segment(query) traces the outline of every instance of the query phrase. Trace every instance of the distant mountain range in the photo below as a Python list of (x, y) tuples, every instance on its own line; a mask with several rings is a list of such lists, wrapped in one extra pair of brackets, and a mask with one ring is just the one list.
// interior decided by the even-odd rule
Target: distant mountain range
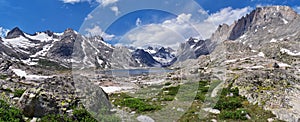
[[(9, 31), (5, 37), (1, 38), (0, 47), (1, 54), (3, 57), (12, 58), (13, 60), (22, 62), (29, 65), (38, 65), (41, 60), (58, 64), (66, 68), (76, 67), (79, 68), (97, 68), (101, 69), (114, 68), (123, 68), (146, 67), (166, 67), (171, 65), (177, 61), (178, 57), (182, 61), (186, 59), (199, 57), (201, 55), (205, 55), (209, 53), (208, 51), (202, 51), (205, 44), (203, 40), (192, 43), (195, 39), (192, 38), (185, 43), (181, 45), (181, 52), (179, 53), (168, 47), (163, 47), (157, 48), (149, 47), (145, 49), (140, 49), (121, 47), (115, 47), (105, 42), (102, 37), (98, 36), (88, 37), (82, 35), (71, 29), (67, 29), (62, 33), (55, 33), (50, 31), (38, 32), (34, 34), (28, 34), (22, 31), (20, 28), (16, 27)], [(189, 49), (194, 50), (190, 52), (184, 51)], [(183, 56), (185, 55), (195, 55), (193, 56)], [(120, 57), (124, 57), (121, 60)]]

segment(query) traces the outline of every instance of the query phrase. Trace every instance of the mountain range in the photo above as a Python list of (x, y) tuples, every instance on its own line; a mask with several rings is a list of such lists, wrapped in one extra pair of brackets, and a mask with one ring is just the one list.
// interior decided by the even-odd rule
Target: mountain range
[[(67, 29), (62, 33), (55, 33), (50, 31), (38, 32), (34, 34), (27, 34), (17, 27), (8, 32), (4, 38), (0, 38), (0, 73), (13, 77), (10, 79), (0, 80), (1, 86), (8, 86), (12, 84), (14, 88), (20, 86), (17, 81), (26, 82), (21, 78), (16, 78), (12, 76), (22, 76), (22, 73), (15, 68), (25, 69), (35, 73), (46, 74), (56, 74), (51, 70), (76, 68), (77, 69), (84, 69), (93, 68), (102, 69), (154, 67), (168, 67), (174, 69), (174, 73), (168, 74), (169, 79), (187, 79), (186, 76), (199, 76), (197, 80), (210, 81), (220, 80), (225, 82), (220, 87), (230, 86), (239, 89), (239, 94), (246, 98), (250, 103), (261, 106), (266, 110), (270, 110), (278, 119), (288, 121), (296, 122), (300, 120), (300, 95), (300, 54), (300, 15), (296, 13), (293, 9), (287, 6), (269, 6), (267, 7), (259, 7), (230, 25), (224, 24), (220, 25), (210, 38), (206, 39), (200, 39), (192, 37), (180, 45), (177, 51), (167, 47), (149, 47), (145, 49), (139, 49), (113, 46), (105, 42), (102, 37), (98, 36), (88, 37), (82, 35), (71, 29)], [(59, 79), (69, 79), (65, 81), (72, 82), (69, 78), (59, 78), (46, 79), (41, 85), (35, 85), (41, 82), (28, 82), (26, 88), (37, 87), (43, 86), (44, 91), (47, 87), (47, 83), (52, 81), (55, 87), (61, 82), (66, 82)], [(36, 93), (27, 90), (24, 96), (29, 96)], [(218, 93), (218, 88), (212, 89), (212, 95)], [(175, 84), (179, 82), (171, 80), (170, 82)], [(52, 99), (48, 93), (47, 99)], [(22, 97), (21, 101), (25, 99), (25, 102), (27, 97)], [(62, 96), (60, 101), (66, 101)], [(175, 69), (182, 69), (179, 72)], [(5, 82), (8, 81), (15, 81), (17, 82)], [(42, 96), (38, 91), (38, 95)]]
[[(43, 32), (37, 32), (33, 34), (27, 34), (17, 27), (9, 31), (5, 37), (1, 39), (1, 44), (0, 42), (1, 50), (1, 56), (6, 57), (13, 58), (13, 60), (20, 61), (26, 64), (31, 65), (38, 65), (40, 59), (59, 64), (63, 67), (67, 68), (76, 67), (92, 68), (93, 67), (101, 69), (115, 68), (144, 67), (164, 67), (169, 66), (176, 62), (178, 57), (183, 57), (184, 53), (182, 53), (179, 55), (175, 55), (176, 51), (168, 47), (168, 48), (163, 47), (157, 48), (149, 47), (145, 49), (134, 49), (134, 51), (129, 51), (133, 48), (120, 47), (116, 47), (109, 44), (104, 41), (102, 37), (98, 36), (88, 37), (82, 35), (71, 29), (67, 29), (62, 33), (55, 33), (48, 30)], [(196, 58), (202, 55), (208, 54), (208, 52), (201, 52), (202, 48), (198, 46), (203, 46), (203, 40), (202, 43), (194, 43), (190, 45), (186, 45), (189, 47), (180, 46), (183, 48), (190, 48), (195, 50), (195, 52), (189, 52), (197, 55), (188, 58)], [(129, 56), (124, 60), (118, 60), (120, 56), (124, 56), (125, 55)], [(192, 37), (187, 43), (193, 42)]]

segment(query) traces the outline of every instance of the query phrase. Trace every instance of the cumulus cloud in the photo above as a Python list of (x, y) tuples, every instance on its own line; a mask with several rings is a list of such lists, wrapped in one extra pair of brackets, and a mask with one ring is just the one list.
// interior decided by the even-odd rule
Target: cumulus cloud
[(233, 9), (230, 7), (226, 7), (228, 8), (224, 8), (220, 10), (220, 11), (209, 16), (206, 21), (208, 22), (215, 23), (217, 25), (222, 24), (224, 23), (229, 25), (233, 23), (236, 20), (242, 17), (243, 16), (244, 16), (252, 10), (252, 8), (251, 7), (247, 7), (239, 9)]
[(117, 6), (113, 6), (109, 8), (114, 12), (115, 12), (116, 17), (120, 12), (118, 7)]
[(104, 32), (102, 30), (99, 26), (96, 25), (92, 28), (88, 28), (84, 30), (88, 33), (85, 35), (89, 37), (94, 36), (100, 36), (104, 38), (104, 40), (112, 40), (115, 36), (116, 35), (111, 35)]
[(204, 9), (200, 9), (197, 11), (201, 14), (205, 14), (204, 15), (208, 14), (208, 11), (205, 11)]
[[(179, 44), (183, 42), (190, 37), (197, 37), (203, 39), (210, 38), (211, 34), (217, 29), (218, 25), (225, 23), (228, 24), (232, 24), (236, 20), (240, 18), (250, 12), (251, 8), (247, 7), (239, 9), (233, 9), (229, 7), (219, 10), (221, 11), (211, 14), (205, 21), (196, 21), (192, 19), (193, 14), (188, 14), (184, 13), (177, 16), (177, 18), (171, 19), (158, 24), (150, 24), (141, 26), (123, 36), (118, 45), (122, 45), (140, 47), (144, 47), (150, 45), (156, 45), (170, 47), (174, 48), (178, 48)], [(139, 25), (137, 18), (136, 25)], [(205, 12), (204, 10), (197, 12)]]
[(97, 2), (101, 4), (101, 5), (105, 7), (105, 6), (116, 3), (117, 2), (119, 1), (117, 0), (96, 0)]
[(136, 47), (140, 47), (153, 46), (153, 45), (158, 46), (166, 46), (174, 48), (176, 48), (178, 44), (178, 40), (182, 40), (183, 38), (181, 35), (167, 28), (154, 24), (150, 24), (132, 31), (126, 35), (124, 37), (121, 41), (120, 45), (132, 46)]
[(0, 27), (0, 37), (5, 37), (9, 31), (9, 30), (2, 27)]
[(179, 43), (185, 40), (185, 35), (196, 35), (196, 30), (194, 29), (193, 31), (192, 27), (186, 22), (190, 21), (192, 15), (190, 14), (182, 14), (177, 17), (177, 18), (169, 20), (164, 21), (163, 23), (157, 24), (150, 24), (142, 26), (140, 26), (141, 19), (140, 21), (139, 17), (136, 22), (136, 25), (140, 27), (130, 32), (124, 36), (120, 43), (127, 46), (143, 47), (151, 45), (162, 46), (166, 46), (170, 47), (175, 48), (177, 47)]

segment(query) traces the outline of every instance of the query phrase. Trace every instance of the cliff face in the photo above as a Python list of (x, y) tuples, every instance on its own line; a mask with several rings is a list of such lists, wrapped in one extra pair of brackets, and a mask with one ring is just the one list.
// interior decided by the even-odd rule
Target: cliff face
[(289, 7), (285, 6), (272, 6), (270, 7), (260, 7), (253, 11), (251, 13), (240, 19), (235, 23), (233, 28), (228, 39), (233, 40), (234, 40), (240, 37), (248, 31), (254, 31), (259, 28), (262, 27), (269, 25), (274, 25), (288, 24), (289, 21), (293, 21), (294, 20), (299, 16), (294, 10)]

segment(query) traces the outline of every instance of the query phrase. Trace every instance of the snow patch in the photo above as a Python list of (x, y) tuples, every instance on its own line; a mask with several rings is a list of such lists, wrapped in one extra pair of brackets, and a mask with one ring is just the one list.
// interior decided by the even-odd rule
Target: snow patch
[(40, 33), (36, 33), (38, 34), (33, 36), (26, 34), (25, 35), (25, 36), (31, 39), (36, 40), (40, 40), (42, 42), (47, 42), (51, 40), (53, 40), (53, 38), (49, 36), (48, 35), (48, 34), (42, 32)]
[(211, 108), (203, 108), (204, 111), (216, 114), (220, 114), (220, 110)]
[(268, 27), (264, 26), (263, 29), (264, 30)]
[(24, 77), (27, 76), (26, 72), (20, 69), (12, 69), (12, 70), (16, 75), (20, 77)]
[(157, 52), (155, 50), (145, 49), (144, 51), (149, 53), (150, 54), (155, 54)]
[(250, 51), (253, 52), (257, 52), (259, 51), (253, 50)]
[(54, 33), (54, 35), (61, 36), (65, 33), (63, 32), (61, 33)]
[(28, 65), (32, 66), (33, 65), (37, 65), (38, 63), (39, 62), (34, 62), (30, 59), (25, 59), (27, 60), (21, 60), (22, 62)]
[(20, 69), (12, 69), (12, 70), (17, 76), (21, 77), (25, 77), (26, 80), (41, 80), (53, 77), (54, 76), (47, 76), (33, 75), (29, 75), (24, 71)]
[(287, 20), (283, 18), (282, 21), (285, 23), (283, 24), (288, 24), (289, 22)]
[(114, 86), (110, 86), (106, 87), (102, 86), (100, 87), (107, 93), (113, 93), (126, 90), (133, 89), (133, 87), (124, 87)]
[(245, 34), (243, 35), (239, 38), (244, 39), (248, 36)]
[(300, 56), (300, 52), (296, 52), (296, 51), (293, 52), (287, 49), (283, 48), (280, 50), (282, 53), (287, 53), (288, 55), (295, 56)]
[(277, 40), (273, 38), (272, 38), (271, 42), (270, 40), (271, 43), (276, 42), (277, 42)]
[(97, 61), (99, 65), (100, 63), (100, 65), (104, 63), (104, 61), (100, 59), (99, 58), (97, 55)]
[(235, 59), (231, 60), (226, 60), (225, 63), (232, 63), (238, 61)]
[(260, 65), (258, 66), (246, 67), (248, 69), (262, 69), (266, 67)]
[(6, 46), (10, 46), (16, 48), (22, 48), (26, 49), (30, 47), (34, 47), (38, 45), (38, 44), (33, 43), (24, 37), (22, 35), (21, 37), (10, 39), (3, 39), (4, 42), (3, 42)]
[(285, 63), (278, 63), (279, 67), (291, 67), (291, 66)]
[(265, 57), (265, 54), (263, 52), (259, 52), (257, 56), (261, 57)]

